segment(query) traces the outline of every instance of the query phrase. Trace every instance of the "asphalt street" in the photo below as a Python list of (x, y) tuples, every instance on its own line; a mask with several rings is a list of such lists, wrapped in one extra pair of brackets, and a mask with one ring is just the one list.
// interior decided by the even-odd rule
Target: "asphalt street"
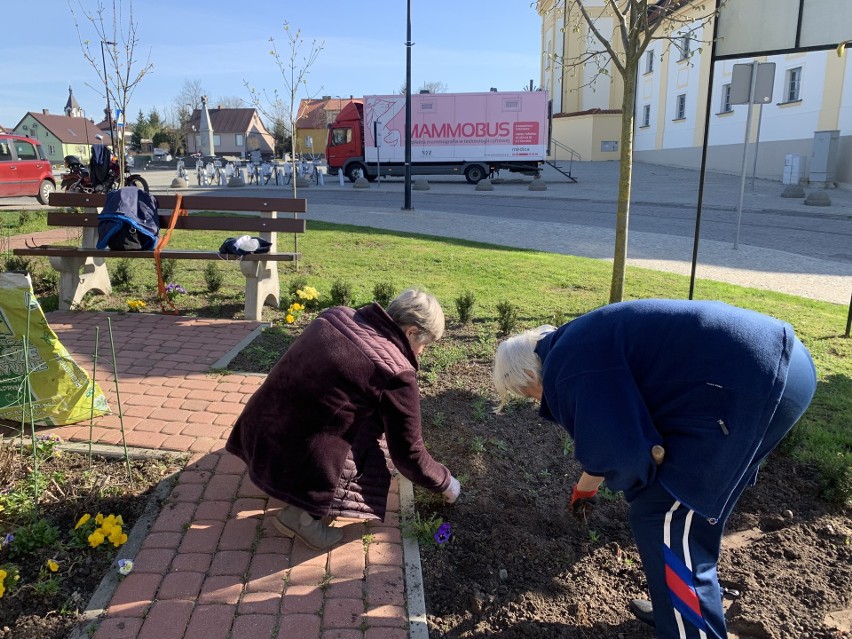
[[(531, 190), (532, 178), (508, 174), (499, 176), (490, 191), (478, 190), (460, 177), (427, 176), (428, 190), (418, 190), (420, 178), (415, 176), (411, 196), (412, 210), (402, 210), (405, 197), (404, 179), (396, 178), (371, 183), (369, 188), (357, 189), (349, 182), (327, 177), (323, 184), (300, 189), (297, 196), (308, 199), (308, 219), (443, 236), (611, 260), (613, 251), (619, 164), (582, 162), (571, 166), (575, 184), (547, 166), (542, 178), (547, 190)], [(830, 206), (808, 206), (802, 198), (781, 198), (785, 186), (776, 180), (746, 181), (740, 208), (740, 176), (708, 173), (704, 180), (697, 277), (769, 289), (848, 305), (852, 288), (852, 191), (828, 189), (819, 193), (829, 196)], [(639, 163), (635, 164), (630, 213), (629, 264), (688, 275), (691, 269), (699, 188), (699, 172)], [(290, 186), (198, 187), (193, 171), (186, 192), (209, 191), (231, 196), (265, 193), (285, 196), (291, 193)], [(143, 173), (154, 192), (173, 192), (174, 170), (150, 170)], [(38, 208), (34, 199), (0, 199), (0, 212), (18, 207)], [(804, 187), (809, 196), (818, 190)]]

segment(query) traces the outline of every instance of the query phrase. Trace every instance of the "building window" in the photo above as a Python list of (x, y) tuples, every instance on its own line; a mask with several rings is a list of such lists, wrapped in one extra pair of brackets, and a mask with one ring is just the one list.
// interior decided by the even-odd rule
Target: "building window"
[(732, 108), (730, 100), (731, 92), (731, 84), (727, 83), (722, 86), (722, 92), (720, 110), (721, 113), (727, 113), (732, 112)]
[(648, 104), (643, 106), (642, 117), (642, 122), (641, 127), (650, 127), (650, 116), (651, 106)]
[(237, 147), (243, 147), (245, 142), (245, 136), (241, 134), (236, 134), (235, 138), (236, 138), (235, 142)]
[(800, 96), (802, 77), (802, 67), (787, 69), (786, 75), (785, 88), (785, 97), (787, 102), (794, 102), (800, 100)]
[(652, 73), (654, 70), (654, 50), (650, 50), (646, 52), (645, 61), (645, 73), (648, 74)]
[(676, 115), (675, 119), (678, 120), (685, 119), (686, 115), (686, 94), (679, 94), (676, 99)]
[(691, 39), (688, 35), (684, 35), (679, 38), (678, 43), (678, 48), (680, 52), (679, 60), (685, 60), (689, 58), (691, 53)]
[(213, 143), (215, 147), (217, 147), (221, 146), (221, 139), (220, 135), (213, 134)]

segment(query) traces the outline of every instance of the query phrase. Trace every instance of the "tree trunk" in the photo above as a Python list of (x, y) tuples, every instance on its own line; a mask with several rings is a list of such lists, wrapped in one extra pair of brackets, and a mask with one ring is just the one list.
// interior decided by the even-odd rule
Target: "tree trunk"
[(628, 65), (623, 78), (624, 86), (620, 147), (620, 163), (615, 242), (613, 269), (609, 302), (614, 303), (623, 301), (625, 277), (628, 249), (629, 214), (632, 178), (632, 157), (633, 143), (635, 99), (638, 62)]

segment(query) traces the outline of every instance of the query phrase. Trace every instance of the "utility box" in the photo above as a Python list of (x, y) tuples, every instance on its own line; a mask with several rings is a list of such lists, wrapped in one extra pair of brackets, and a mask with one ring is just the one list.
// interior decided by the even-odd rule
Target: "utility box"
[(805, 172), (805, 156), (792, 154), (787, 154), (785, 157), (782, 183), (786, 185), (799, 185)]
[(815, 131), (810, 166), (809, 180), (811, 184), (825, 188), (830, 188), (834, 186), (838, 152), (839, 130), (828, 130), (824, 131)]

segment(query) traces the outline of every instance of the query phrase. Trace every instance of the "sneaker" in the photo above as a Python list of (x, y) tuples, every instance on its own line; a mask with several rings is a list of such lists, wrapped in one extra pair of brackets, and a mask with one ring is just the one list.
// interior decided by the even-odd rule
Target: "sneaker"
[(645, 600), (635, 599), (630, 601), (629, 606), (630, 611), (641, 621), (655, 628), (655, 622), (651, 600)]
[(318, 519), (314, 519), (309, 513), (300, 508), (290, 505), (285, 505), (273, 520), (273, 524), (280, 533), (289, 538), (297, 537), (310, 548), (314, 550), (328, 550), (342, 541), (344, 535), (341, 529), (328, 526)]

